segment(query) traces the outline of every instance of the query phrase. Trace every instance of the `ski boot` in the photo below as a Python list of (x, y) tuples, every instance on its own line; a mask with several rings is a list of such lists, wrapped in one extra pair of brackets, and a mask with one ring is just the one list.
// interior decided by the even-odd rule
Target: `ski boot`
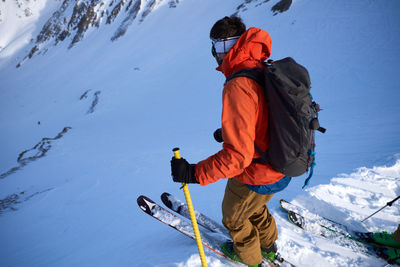
[(400, 266), (400, 249), (392, 248), (389, 248), (385, 249), (376, 249), (378, 256), (382, 257), (384, 259), (390, 264), (395, 264)]
[[(238, 262), (243, 263), (243, 262), (236, 254), (233, 248), (233, 242), (231, 241), (227, 241), (221, 245), (221, 251), (227, 256), (231, 259)], [(254, 265), (247, 265), (250, 267), (258, 267), (262, 266), (261, 264), (258, 264)]]
[(394, 240), (393, 235), (386, 232), (378, 232), (376, 233), (372, 233), (372, 239), (375, 243), (390, 247), (396, 248), (400, 248), (400, 242)]
[(272, 262), (275, 260), (277, 253), (277, 246), (275, 241), (271, 247), (267, 249), (261, 248), (261, 252), (263, 257), (266, 258)]

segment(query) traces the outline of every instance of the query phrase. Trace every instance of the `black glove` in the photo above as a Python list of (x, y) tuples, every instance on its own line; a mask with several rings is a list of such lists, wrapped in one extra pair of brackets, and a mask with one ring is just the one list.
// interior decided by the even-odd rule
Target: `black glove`
[(222, 129), (221, 128), (217, 129), (214, 133), (214, 138), (217, 142), (222, 143), (224, 141), (222, 135)]
[(171, 173), (174, 182), (189, 183), (200, 183), (196, 180), (195, 175), (195, 164), (189, 164), (185, 159), (181, 158), (182, 159), (176, 159), (174, 156), (171, 160)]

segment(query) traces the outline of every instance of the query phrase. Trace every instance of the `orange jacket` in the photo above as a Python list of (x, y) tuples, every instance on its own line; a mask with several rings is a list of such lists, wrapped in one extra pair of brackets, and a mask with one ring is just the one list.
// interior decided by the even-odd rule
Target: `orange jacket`
[[(271, 184), (276, 182), (285, 176), (282, 173), (275, 171), (270, 165), (266, 164), (252, 163), (252, 158), (259, 158), (260, 156), (255, 150), (254, 146), (255, 142), (264, 152), (267, 148), (268, 144), (266, 136), (268, 128), (268, 111), (263, 88), (256, 82), (250, 78), (242, 77), (238, 77), (226, 83), (223, 90), (222, 133), (224, 141), (222, 150), (210, 157), (198, 163), (195, 168), (195, 176), (201, 185), (206, 185), (217, 181), (222, 178), (234, 178), (242, 183), (254, 185)], [(227, 77), (241, 69), (260, 67), (265, 60), (270, 56), (271, 46), (271, 39), (268, 33), (258, 28), (251, 28), (243, 34), (237, 42), (227, 54), (223, 62), (217, 69), (222, 72)]]

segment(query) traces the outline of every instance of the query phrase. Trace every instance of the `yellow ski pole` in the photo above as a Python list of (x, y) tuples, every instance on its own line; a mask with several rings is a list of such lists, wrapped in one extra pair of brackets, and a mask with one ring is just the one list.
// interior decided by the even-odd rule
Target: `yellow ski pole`
[[(207, 267), (207, 264), (201, 239), (201, 238), (194, 210), (190, 194), (188, 186), (186, 183), (182, 183), (182, 186), (186, 200), (191, 220), (193, 228), (198, 249), (201, 261), (203, 267)], [(173, 148), (174, 156), (177, 160), (181, 158), (179, 148)]]

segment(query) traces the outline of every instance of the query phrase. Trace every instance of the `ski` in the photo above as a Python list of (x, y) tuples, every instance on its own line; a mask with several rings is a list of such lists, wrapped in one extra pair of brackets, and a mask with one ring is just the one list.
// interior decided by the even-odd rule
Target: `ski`
[(353, 231), (349, 230), (345, 225), (339, 223), (325, 218), (293, 204), (281, 198), (280, 203), (281, 209), (287, 212), (292, 212), (298, 215), (298, 220), (300, 221), (293, 223), (297, 226), (301, 228), (306, 227), (309, 221), (316, 221), (320, 226), (324, 228), (328, 228), (332, 231), (337, 233), (341, 233), (343, 235), (353, 236)]
[(335, 240), (340, 245), (351, 248), (353, 250), (382, 258), (385, 258), (385, 252), (388, 247), (378, 244), (373, 242), (372, 233), (368, 233), (351, 230), (347, 226), (329, 219), (322, 217), (307, 210), (297, 206), (281, 198), (280, 203), (281, 208), (287, 213), (289, 221), (294, 225), (304, 230), (313, 234), (322, 236), (326, 238)]
[[(162, 207), (147, 197), (142, 195), (138, 197), (137, 201), (139, 208), (147, 214), (151, 216), (161, 222), (167, 225), (188, 237), (195, 240), (195, 236), (192, 227), (190, 223), (182, 219), (173, 213)], [(218, 233), (208, 232), (208, 233), (203, 230), (200, 230), (202, 242), (203, 246), (213, 253), (229, 261), (236, 266), (248, 266), (242, 263), (234, 261), (225, 255), (220, 249), (221, 245), (227, 240), (226, 236), (222, 235)], [(280, 266), (263, 260), (263, 266), (275, 267)]]
[[(180, 200), (172, 195), (166, 192), (161, 195), (162, 202), (170, 209), (184, 217), (190, 219), (188, 207), (185, 203)], [(200, 225), (204, 228), (212, 232), (218, 233), (222, 234), (226, 236), (230, 239), (229, 233), (227, 229), (207, 216), (195, 210), (195, 214), (197, 222)]]
[[(226, 237), (228, 241), (231, 240), (228, 230), (222, 225), (214, 221), (214, 220), (200, 212), (195, 210), (195, 214), (198, 225), (199, 225), (208, 231), (213, 233), (220, 234)], [(164, 204), (173, 211), (186, 218), (190, 219), (188, 208), (186, 204), (174, 196), (166, 192), (161, 195), (161, 199)], [(281, 266), (284, 262), (285, 266), (295, 266), (286, 260), (277, 252), (275, 261), (272, 263), (277, 266)], [(269, 261), (268, 259), (264, 258), (265, 261)]]

